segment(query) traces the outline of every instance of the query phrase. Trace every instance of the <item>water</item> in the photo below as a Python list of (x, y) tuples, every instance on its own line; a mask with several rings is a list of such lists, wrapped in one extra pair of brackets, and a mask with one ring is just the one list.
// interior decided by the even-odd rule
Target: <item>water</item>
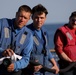
[(43, 26), (48, 30), (49, 38), (49, 42), (50, 40), (49, 45), (52, 50), (54, 48), (54, 44), (53, 41), (55, 32), (57, 29), (58, 28), (62, 26), (63, 24), (64, 26), (64, 23), (61, 23), (57, 24), (47, 24)]

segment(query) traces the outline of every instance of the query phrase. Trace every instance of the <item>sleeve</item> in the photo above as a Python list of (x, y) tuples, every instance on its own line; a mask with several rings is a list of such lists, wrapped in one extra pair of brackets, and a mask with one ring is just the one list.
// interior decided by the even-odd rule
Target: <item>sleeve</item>
[(51, 52), (50, 51), (49, 49), (48, 59), (52, 60), (50, 59), (54, 58)]
[(28, 42), (25, 46), (25, 48), (22, 53), (22, 59), (14, 63), (15, 67), (14, 65), (14, 70), (17, 71), (26, 67), (27, 67), (28, 63), (29, 65), (30, 54), (32, 50), (33, 46), (33, 38), (32, 34), (29, 38)]
[(0, 39), (1, 37), (1, 19), (0, 21)]
[(48, 47), (48, 59), (50, 59), (54, 58), (50, 50), (49, 43), (50, 45), (50, 41), (49, 38), (50, 40), (49, 35), (47, 31), (47, 35)]
[(1, 32), (2, 28), (2, 19), (0, 19), (0, 56), (2, 56), (2, 53), (4, 49), (1, 47), (1, 36), (2, 30)]
[(64, 36), (61, 32), (57, 32), (55, 35), (54, 39), (55, 49), (58, 55), (60, 55), (63, 51), (63, 47), (65, 40), (64, 41)]

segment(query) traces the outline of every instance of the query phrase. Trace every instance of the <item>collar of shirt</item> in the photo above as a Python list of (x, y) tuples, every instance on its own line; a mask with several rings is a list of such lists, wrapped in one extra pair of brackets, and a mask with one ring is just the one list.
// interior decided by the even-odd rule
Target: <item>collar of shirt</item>
[(40, 37), (41, 40), (42, 36), (41, 30), (35, 30), (36, 34)]

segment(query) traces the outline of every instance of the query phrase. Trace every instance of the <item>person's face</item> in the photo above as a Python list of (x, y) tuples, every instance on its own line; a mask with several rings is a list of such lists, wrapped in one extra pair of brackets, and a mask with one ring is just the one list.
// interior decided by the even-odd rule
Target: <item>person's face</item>
[(72, 27), (72, 28), (76, 28), (76, 15), (75, 17), (71, 17), (69, 20), (69, 22)]
[(22, 12), (17, 12), (16, 15), (16, 19), (15, 23), (16, 21), (16, 26), (20, 28), (21, 28), (26, 25), (26, 24), (30, 18), (31, 14), (30, 13), (25, 11), (20, 11)]
[(40, 14), (36, 12), (37, 13), (34, 13), (32, 18), (33, 20), (34, 27), (39, 30), (43, 25), (46, 19), (46, 17), (45, 13)]

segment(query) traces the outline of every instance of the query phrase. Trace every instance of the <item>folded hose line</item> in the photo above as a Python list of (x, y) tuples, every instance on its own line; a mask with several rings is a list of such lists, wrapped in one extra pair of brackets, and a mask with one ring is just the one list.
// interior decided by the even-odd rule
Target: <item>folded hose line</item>
[[(45, 66), (44, 66), (38, 62), (30, 61), (30, 65), (31, 64), (35, 66), (42, 65), (42, 66), (45, 71), (54, 73), (57, 72), (53, 69), (48, 68)], [(74, 67), (76, 64), (76, 62), (71, 63), (70, 65), (63, 69), (59, 69), (61, 70), (58, 72), (62, 73), (67, 71)]]

